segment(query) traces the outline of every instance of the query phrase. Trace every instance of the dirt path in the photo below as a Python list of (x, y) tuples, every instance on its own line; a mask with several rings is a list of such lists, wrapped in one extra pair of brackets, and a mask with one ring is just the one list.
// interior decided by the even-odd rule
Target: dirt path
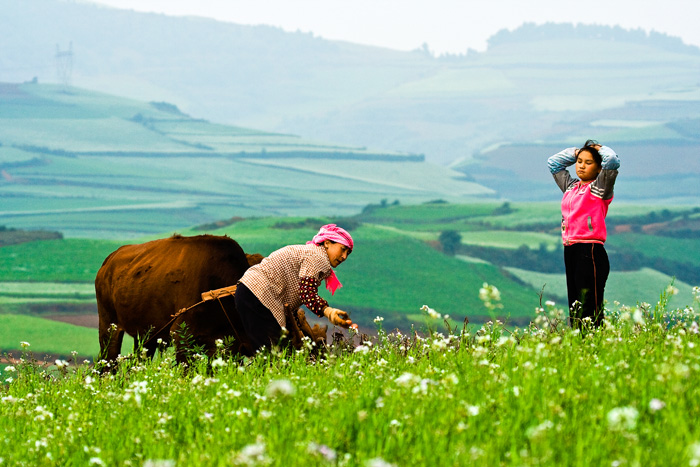
[(97, 329), (98, 328), (99, 320), (97, 313), (93, 314), (53, 314), (39, 315), (43, 318), (85, 327)]

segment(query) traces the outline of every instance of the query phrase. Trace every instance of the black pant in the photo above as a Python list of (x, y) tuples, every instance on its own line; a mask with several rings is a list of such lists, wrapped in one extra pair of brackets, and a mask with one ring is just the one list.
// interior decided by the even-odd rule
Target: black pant
[(243, 283), (238, 283), (234, 297), (237, 311), (240, 317), (246, 333), (252, 347), (253, 352), (262, 348), (277, 344), (281, 336), (281, 327), (269, 309), (263, 305), (257, 297)]
[(578, 243), (564, 247), (564, 253), (567, 283), (568, 301), (570, 313), (570, 324), (574, 327), (580, 328), (584, 318), (591, 318), (593, 325), (597, 327), (602, 324), (604, 316), (603, 303), (605, 286), (610, 270), (609, 260), (604, 245), (597, 243)]

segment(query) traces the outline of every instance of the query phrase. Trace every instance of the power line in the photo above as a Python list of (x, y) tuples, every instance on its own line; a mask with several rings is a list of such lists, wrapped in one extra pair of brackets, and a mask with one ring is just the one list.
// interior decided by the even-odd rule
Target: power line
[(72, 41), (70, 41), (68, 50), (62, 52), (58, 44), (56, 46), (56, 53), (55, 57), (57, 78), (60, 83), (66, 88), (70, 87), (72, 73), (73, 61)]

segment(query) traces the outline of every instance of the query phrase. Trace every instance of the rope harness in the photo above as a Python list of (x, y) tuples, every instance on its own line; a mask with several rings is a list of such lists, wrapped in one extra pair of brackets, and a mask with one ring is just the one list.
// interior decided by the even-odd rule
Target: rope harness
[[(250, 343), (246, 337), (239, 334), (238, 329), (242, 329), (242, 323), (237, 312), (232, 320), (221, 301), (221, 297), (233, 296), (238, 285), (234, 285), (201, 293), (202, 300), (188, 307), (178, 310), (167, 323), (142, 344), (144, 348), (149, 342), (171, 325), (179, 316), (208, 301), (216, 299), (219, 303), (224, 314), (234, 334), (235, 338), (244, 347), (250, 347)], [(289, 316), (292, 315), (296, 329), (288, 329), (297, 340), (297, 345), (302, 345), (300, 340), (305, 334), (312, 338), (313, 334), (306, 320), (303, 326), (299, 311), (292, 311), (286, 303), (284, 309), (289, 324)], [(236, 321), (237, 325), (232, 321)]]
[[(171, 325), (179, 316), (204, 303), (215, 299), (218, 301), (225, 316), (235, 335), (236, 340), (240, 342), (244, 345), (247, 345), (247, 339), (242, 339), (227, 312), (226, 309), (221, 301), (221, 297), (229, 296), (233, 296), (238, 285), (236, 285), (226, 287), (201, 293), (202, 300), (188, 307), (178, 310), (167, 323), (142, 344), (144, 347), (154, 338)], [(298, 324), (298, 318), (296, 317)]]

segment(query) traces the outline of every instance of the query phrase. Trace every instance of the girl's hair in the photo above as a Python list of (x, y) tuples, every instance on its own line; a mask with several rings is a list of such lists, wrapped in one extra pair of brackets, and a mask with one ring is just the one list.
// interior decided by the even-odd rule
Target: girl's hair
[(590, 153), (596, 163), (599, 167), (602, 166), (602, 157), (595, 145), (600, 145), (597, 141), (588, 139), (585, 143), (583, 147), (578, 150), (580, 151), (585, 151)]

